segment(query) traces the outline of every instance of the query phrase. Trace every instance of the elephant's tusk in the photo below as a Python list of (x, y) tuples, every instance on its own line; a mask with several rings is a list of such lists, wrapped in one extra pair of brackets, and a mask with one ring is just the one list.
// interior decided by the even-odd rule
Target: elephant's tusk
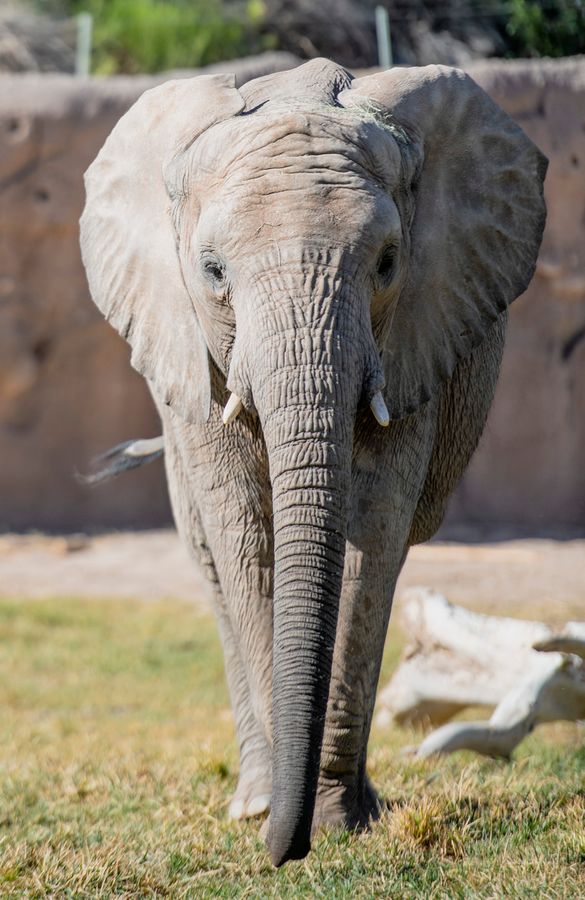
[(384, 427), (388, 427), (390, 418), (382, 393), (378, 390), (373, 396), (370, 402), (370, 407), (375, 418), (380, 425)]
[(237, 395), (232, 393), (229, 398), (224, 409), (222, 417), (223, 424), (226, 425), (230, 424), (239, 414), (243, 407), (242, 399)]

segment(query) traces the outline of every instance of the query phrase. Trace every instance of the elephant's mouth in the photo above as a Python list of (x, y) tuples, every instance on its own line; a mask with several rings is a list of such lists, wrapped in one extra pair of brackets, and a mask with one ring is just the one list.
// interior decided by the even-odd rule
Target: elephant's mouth
[[(370, 400), (370, 409), (376, 421), (383, 427), (388, 427), (390, 419), (382, 391), (378, 390), (373, 395)], [(231, 393), (223, 411), (222, 418), (223, 424), (227, 425), (234, 421), (243, 409), (244, 405), (243, 399), (235, 393)]]

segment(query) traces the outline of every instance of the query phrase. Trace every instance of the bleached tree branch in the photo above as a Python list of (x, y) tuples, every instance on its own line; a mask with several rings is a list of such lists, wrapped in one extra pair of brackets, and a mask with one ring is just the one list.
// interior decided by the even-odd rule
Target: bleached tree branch
[[(577, 720), (585, 716), (585, 623), (569, 622), (558, 635), (543, 623), (481, 615), (450, 604), (444, 596), (425, 588), (413, 588), (404, 595), (402, 610), (403, 625), (410, 637), (410, 643), (394, 676), (380, 695), (377, 722), (383, 726), (391, 721), (443, 726), (427, 735), (415, 752), (421, 757), (465, 749), (491, 756), (508, 757), (521, 740), (540, 723), (562, 719)], [(496, 707), (489, 721), (444, 723), (466, 706)]]

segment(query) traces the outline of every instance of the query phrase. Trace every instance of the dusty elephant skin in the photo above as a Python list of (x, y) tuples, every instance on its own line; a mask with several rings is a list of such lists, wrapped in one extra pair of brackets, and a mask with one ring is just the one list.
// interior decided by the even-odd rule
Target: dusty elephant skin
[(360, 828), (379, 815), (379, 801), (366, 776), (366, 753), (380, 664), (395, 582), (410, 545), (428, 539), (439, 526), (447, 499), (478, 441), (494, 391), (503, 347), (507, 307), (531, 279), (544, 224), (542, 185), (547, 162), (523, 133), (463, 72), (440, 67), (397, 70), (357, 79), (330, 61), (314, 60), (293, 71), (257, 79), (237, 90), (230, 76), (209, 76), (165, 84), (145, 94), (117, 125), (86, 177), (87, 203), (81, 224), (82, 250), (94, 301), (132, 347), (132, 363), (147, 378), (163, 422), (167, 474), (177, 526), (212, 582), (240, 748), (240, 780), (229, 811), (236, 818), (270, 811), (267, 842), (274, 865), (307, 855), (311, 832), (322, 822)]

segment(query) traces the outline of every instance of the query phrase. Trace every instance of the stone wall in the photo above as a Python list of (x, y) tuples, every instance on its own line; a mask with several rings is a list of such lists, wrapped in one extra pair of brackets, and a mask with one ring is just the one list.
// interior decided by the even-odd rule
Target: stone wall
[[(68, 76), (0, 76), (0, 529), (77, 529), (149, 527), (170, 521), (161, 462), (93, 490), (77, 485), (72, 473), (86, 468), (89, 458), (124, 438), (157, 434), (158, 421), (145, 385), (129, 366), (127, 347), (105, 323), (89, 299), (78, 248), (78, 220), (83, 204), (82, 175), (120, 115), (155, 78), (76, 81)], [(469, 69), (475, 78), (515, 118), (551, 159), (546, 190), (549, 218), (537, 273), (529, 290), (512, 308), (510, 331), (498, 393), (481, 446), (452, 503), (448, 519), (448, 534), (465, 524), (492, 532), (503, 525), (526, 531), (585, 529), (585, 59), (552, 62), (494, 62)], [(273, 68), (289, 68), (293, 59), (283, 56), (228, 65), (242, 81)]]

